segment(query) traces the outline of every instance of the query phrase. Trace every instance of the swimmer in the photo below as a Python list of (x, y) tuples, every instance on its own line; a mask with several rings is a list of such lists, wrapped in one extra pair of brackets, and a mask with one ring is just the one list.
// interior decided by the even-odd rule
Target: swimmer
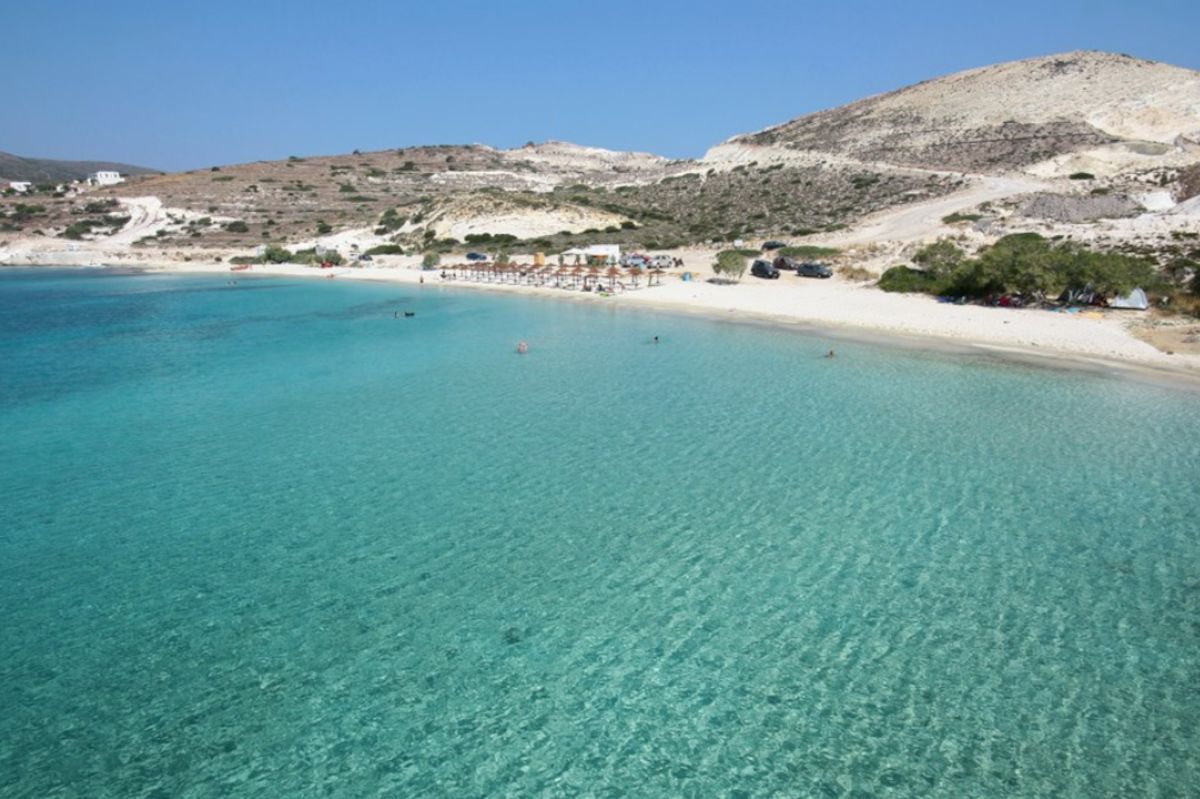
[(523, 340), (518, 343), (516, 352), (519, 354), (526, 354), (528, 351), (528, 344)]
[(835, 351), (831, 349), (824, 357), (828, 359), (831, 359), (836, 357), (836, 355)]
[(659, 342), (659, 336), (655, 335), (653, 338), (653, 343), (658, 344)]

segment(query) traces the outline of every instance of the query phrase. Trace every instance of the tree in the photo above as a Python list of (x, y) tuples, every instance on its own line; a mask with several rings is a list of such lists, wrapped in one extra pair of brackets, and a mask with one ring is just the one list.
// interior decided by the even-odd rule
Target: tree
[(494, 260), (495, 264), (507, 264), (510, 260), (510, 254), (504, 250), (500, 250), (497, 254)]
[(426, 270), (432, 270), (437, 268), (441, 260), (441, 255), (435, 252), (427, 252), (423, 255), (422, 262), (422, 268)]
[(942, 280), (950, 276), (965, 261), (965, 253), (949, 239), (939, 239), (938, 241), (923, 248), (914, 256), (914, 262), (919, 266), (932, 278), (936, 280)]
[(728, 280), (739, 281), (746, 270), (746, 257), (736, 250), (725, 250), (718, 253), (714, 260), (712, 268), (715, 274)]
[(286, 263), (291, 261), (293, 254), (286, 249), (277, 245), (269, 245), (262, 256), (263, 263)]

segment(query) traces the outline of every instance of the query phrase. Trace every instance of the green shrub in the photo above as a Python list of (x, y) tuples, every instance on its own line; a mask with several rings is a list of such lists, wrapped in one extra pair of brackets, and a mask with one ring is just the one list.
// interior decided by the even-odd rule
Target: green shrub
[(224, 225), (224, 229), (229, 232), (236, 233), (244, 233), (248, 232), (248, 226), (243, 220), (234, 220)]
[(946, 224), (953, 224), (963, 222), (975, 222), (981, 220), (983, 215), (975, 214), (965, 214), (956, 212), (942, 218), (942, 222)]
[(426, 270), (432, 270), (437, 268), (441, 261), (441, 254), (434, 252), (427, 252), (423, 255), (422, 262), (422, 268)]
[(212, 182), (229, 182), (234, 181), (235, 177), (231, 175), (220, 175), (212, 178)]
[(356, 187), (350, 183), (344, 183), (339, 186), (339, 192), (346, 193), (352, 193), (356, 191)]
[(388, 208), (382, 215), (379, 221), (379, 228), (386, 233), (398, 230), (404, 226), (407, 221), (407, 217), (401, 216), (398, 214), (395, 208)]
[(785, 256), (803, 259), (815, 259), (836, 257), (842, 253), (839, 249), (812, 245), (800, 245), (781, 248), (778, 253)]
[(364, 254), (373, 256), (378, 255), (404, 255), (404, 250), (400, 245), (394, 244), (386, 244), (373, 247), (366, 250)]
[(321, 220), (317, 220), (316, 227), (316, 231), (318, 235), (326, 235), (332, 232), (333, 228), (328, 224)]
[(278, 264), (291, 262), (293, 254), (288, 250), (280, 246), (275, 245), (271, 245), (266, 248), (264, 253), (261, 257), (262, 262)]
[(716, 254), (712, 267), (715, 274), (724, 278), (734, 280), (740, 280), (747, 268), (747, 256), (741, 250), (724, 250)]
[(880, 278), (876, 286), (883, 291), (901, 293), (932, 293), (937, 281), (925, 271), (901, 265), (892, 267), (886, 270)]
[(1069, 179), (1074, 180), (1094, 180), (1095, 176), (1089, 172), (1076, 172), (1069, 175)]

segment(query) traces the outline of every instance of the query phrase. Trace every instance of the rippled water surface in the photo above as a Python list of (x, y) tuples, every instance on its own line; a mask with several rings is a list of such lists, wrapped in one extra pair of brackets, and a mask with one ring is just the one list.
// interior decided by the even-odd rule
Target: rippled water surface
[(1200, 397), (1179, 390), (932, 354), (899, 352), (783, 331), (579, 304), (380, 284), (13, 270), (0, 273), (0, 792), (3, 797), (736, 796), (1195, 796), (1200, 766)]

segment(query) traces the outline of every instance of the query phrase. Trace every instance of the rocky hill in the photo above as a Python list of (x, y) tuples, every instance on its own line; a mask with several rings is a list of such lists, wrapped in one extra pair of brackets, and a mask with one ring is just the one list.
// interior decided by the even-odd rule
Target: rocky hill
[[(644, 153), (625, 153), (553, 141), (506, 150), (480, 145), (429, 146), (331, 156), (294, 156), (282, 161), (219, 166), (170, 175), (145, 175), (77, 197), (8, 198), (0, 212), (0, 233), (58, 235), (67, 228), (109, 230), (94, 214), (118, 198), (151, 197), (164, 211), (159, 221), (147, 221), (130, 240), (145, 250), (190, 249), (228, 250), (261, 244), (352, 240), (361, 246), (398, 245), (408, 251), (504, 243), (549, 251), (581, 243), (619, 243), (628, 247), (666, 249), (699, 242), (838, 234), (874, 212), (943, 197), (968, 199), (939, 206), (938, 215), (990, 225), (999, 210), (1025, 220), (1072, 221), (1135, 216), (1145, 210), (1165, 211), (1196, 193), (1195, 165), (1200, 163), (1200, 73), (1111, 53), (1077, 52), (986, 67), (946, 76), (728, 140), (697, 160), (674, 161)], [(90, 171), (107, 165), (80, 162), (76, 167)], [(908, 225), (905, 239), (921, 233)]]
[(1118, 168), (1135, 164), (1141, 159), (1174, 155), (1200, 159), (1200, 72), (1120, 55), (1098, 52), (1074, 52), (975, 69), (935, 79), (731, 139), (709, 154), (709, 160), (721, 160), (724, 153), (741, 147), (762, 148), (921, 168), (984, 172), (1021, 169), (1067, 155), (1087, 153)]
[(97, 171), (117, 171), (124, 175), (140, 175), (157, 173), (158, 170), (113, 162), (99, 161), (70, 161), (21, 157), (0, 151), (0, 181), (27, 181), (37, 183), (52, 183), (85, 179), (88, 175)]

